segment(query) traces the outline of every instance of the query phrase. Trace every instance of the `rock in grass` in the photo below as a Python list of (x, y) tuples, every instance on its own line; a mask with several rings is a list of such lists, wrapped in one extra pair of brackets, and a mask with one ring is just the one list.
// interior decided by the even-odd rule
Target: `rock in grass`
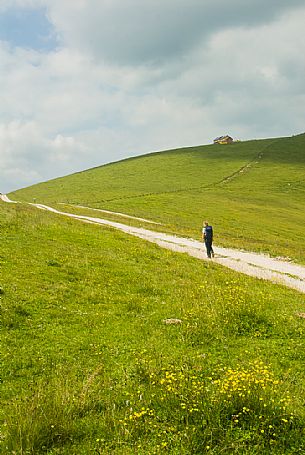
[(0, 285), (0, 295), (3, 294), (4, 294), (4, 290)]
[(164, 319), (163, 322), (167, 325), (178, 325), (182, 323), (182, 320), (174, 318), (169, 318), (171, 319)]

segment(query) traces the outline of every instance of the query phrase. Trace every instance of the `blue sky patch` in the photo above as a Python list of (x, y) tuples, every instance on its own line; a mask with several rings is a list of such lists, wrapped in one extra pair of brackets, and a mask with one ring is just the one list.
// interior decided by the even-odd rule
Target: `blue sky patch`
[(20, 47), (29, 48), (40, 51), (49, 51), (53, 49), (57, 46), (57, 42), (54, 30), (46, 15), (46, 9), (12, 9), (0, 14), (0, 40), (8, 42), (11, 45), (15, 47)]

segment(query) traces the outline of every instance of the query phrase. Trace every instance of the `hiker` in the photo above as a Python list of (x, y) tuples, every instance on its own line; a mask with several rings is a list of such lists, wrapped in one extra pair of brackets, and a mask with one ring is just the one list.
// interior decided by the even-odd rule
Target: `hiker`
[(205, 221), (203, 226), (202, 233), (202, 239), (204, 242), (206, 247), (207, 255), (208, 258), (214, 257), (214, 252), (212, 247), (213, 237), (213, 228), (209, 224), (207, 221)]

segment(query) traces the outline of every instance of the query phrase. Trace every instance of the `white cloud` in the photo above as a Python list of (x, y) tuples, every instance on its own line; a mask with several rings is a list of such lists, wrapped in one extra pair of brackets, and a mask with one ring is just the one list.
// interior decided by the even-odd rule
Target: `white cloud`
[(46, 5), (46, 1), (44, 0), (0, 0), (0, 12), (5, 11), (10, 9), (21, 8), (38, 8), (45, 7)]
[(216, 31), (232, 26), (254, 26), (261, 23), (267, 23), (288, 9), (298, 5), (304, 5), (303, 0), (290, 0), (289, 4), (284, 0), (250, 0), (246, 1), (234, 0), (175, 0), (126, 0), (97, 0), (72, 2), (61, 0), (49, 0), (49, 17), (61, 35), (63, 40), (69, 47), (76, 48), (88, 53), (100, 61), (108, 61), (125, 64), (143, 64), (143, 62), (152, 62), (156, 64), (182, 56), (192, 48), (203, 37), (207, 37)]

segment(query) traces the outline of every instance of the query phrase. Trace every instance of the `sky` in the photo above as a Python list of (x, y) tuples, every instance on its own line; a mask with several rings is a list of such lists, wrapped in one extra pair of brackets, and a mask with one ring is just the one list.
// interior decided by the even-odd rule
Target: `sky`
[(172, 0), (0, 0), (0, 192), (4, 193), (50, 179), (132, 156), (173, 148), (212, 143), (216, 136), (228, 134), (239, 140), (295, 135), (305, 131), (305, 0)]

